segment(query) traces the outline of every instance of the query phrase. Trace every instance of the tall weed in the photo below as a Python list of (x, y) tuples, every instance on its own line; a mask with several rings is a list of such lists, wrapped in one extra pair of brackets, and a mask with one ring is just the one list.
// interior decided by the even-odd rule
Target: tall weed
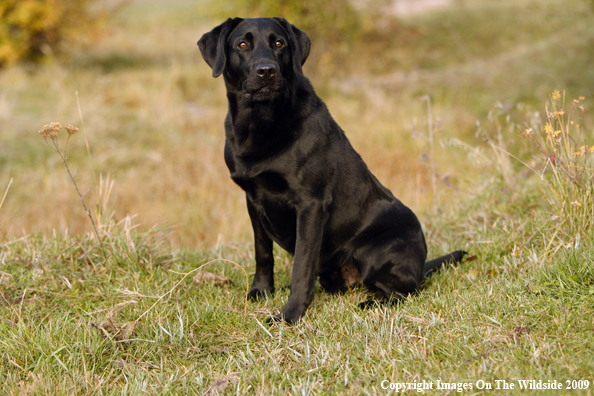
[[(558, 90), (550, 95), (543, 114), (521, 103), (514, 106), (498, 103), (489, 114), (490, 124), (479, 125), (477, 134), (484, 142), (475, 146), (458, 139), (445, 139), (440, 142), (451, 151), (461, 150), (467, 153), (468, 161), (480, 177), (468, 177), (462, 170), (459, 179), (460, 186), (447, 201), (442, 202), (438, 216), (425, 219), (429, 246), (442, 245), (454, 235), (458, 242), (473, 246), (485, 256), (514, 254), (521, 255), (524, 248), (536, 248), (544, 258), (564, 248), (577, 248), (593, 234), (594, 212), (594, 136), (585, 126), (591, 119), (584, 104), (584, 97), (569, 101)], [(440, 246), (446, 252), (451, 246)]]
[(530, 142), (534, 153), (533, 157), (539, 162), (539, 166), (533, 171), (538, 172), (541, 182), (543, 197), (551, 210), (551, 221), (555, 222), (557, 232), (566, 240), (578, 245), (582, 236), (591, 234), (594, 217), (594, 145), (588, 141), (588, 135), (584, 129), (584, 118), (586, 109), (582, 102), (586, 99), (582, 96), (567, 103), (565, 95), (556, 90), (551, 94), (546, 110), (544, 122), (537, 116), (531, 116), (521, 135)]

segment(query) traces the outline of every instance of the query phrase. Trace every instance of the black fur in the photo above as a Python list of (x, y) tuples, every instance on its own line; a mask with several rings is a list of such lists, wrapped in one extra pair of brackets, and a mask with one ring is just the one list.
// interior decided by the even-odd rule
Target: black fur
[(397, 199), (371, 173), (303, 74), (302, 67), (310, 51), (310, 39), (306, 34), (282, 18), (239, 19), (233, 18), (203, 35), (198, 44), (204, 59), (212, 67), (214, 78), (223, 73), (230, 107), (225, 122), (226, 139), (224, 156), (232, 178), (246, 193), (247, 206), (255, 236), (256, 273), (249, 296), (255, 298), (274, 291), (272, 242), (275, 242), (294, 256), (290, 298), (277, 318), (293, 323), (300, 319), (314, 298), (316, 277), (319, 276), (321, 285), (330, 292), (342, 291), (359, 280), (370, 290), (391, 301), (417, 291), (426, 275), (448, 261), (460, 261), (465, 252), (457, 251), (426, 263), (427, 249), (420, 223), (414, 213)]

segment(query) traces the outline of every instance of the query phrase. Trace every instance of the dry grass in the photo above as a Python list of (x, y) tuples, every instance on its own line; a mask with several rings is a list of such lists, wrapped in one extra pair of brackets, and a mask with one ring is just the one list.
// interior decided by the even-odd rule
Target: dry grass
[[(188, 276), (218, 255), (232, 259), (253, 274), (253, 261), (244, 248), (185, 252), (171, 249), (157, 232), (133, 234), (132, 243), (123, 234), (113, 231), (106, 241), (109, 250), (108, 259), (102, 258), (91, 238), (31, 238), (2, 245), (0, 293), (1, 381), (7, 394), (35, 395), (40, 394), (205, 394), (216, 389), (225, 394), (270, 395), (326, 394), (331, 395), (385, 394), (381, 382), (430, 382), (467, 383), (526, 380), (589, 381), (588, 394), (592, 395), (592, 304), (594, 300), (594, 273), (590, 265), (592, 248), (589, 241), (579, 249), (567, 248), (549, 256), (537, 247), (509, 250), (498, 229), (484, 231), (474, 228), (481, 238), (495, 238), (492, 244), (481, 247), (481, 260), (447, 270), (429, 280), (424, 290), (396, 307), (382, 307), (361, 311), (356, 305), (369, 297), (359, 288), (338, 296), (317, 292), (316, 299), (299, 325), (263, 325), (265, 318), (276, 313), (288, 299), (288, 291), (282, 290), (262, 301), (245, 305), (245, 275), (241, 268), (220, 262), (204, 268), (231, 279), (232, 284), (193, 283)], [(291, 272), (289, 256), (277, 252), (276, 282), (287, 285)], [(508, 210), (505, 221), (519, 214)]]
[[(190, 246), (215, 243), (222, 234), (226, 242), (249, 237), (250, 229), (242, 193), (230, 180), (222, 158), (223, 136), (222, 123), (227, 109), (222, 81), (211, 79), (209, 70), (200, 57), (194, 43), (201, 30), (195, 28), (192, 34), (169, 35), (172, 42), (182, 42), (187, 46), (179, 50), (184, 59), (176, 59), (176, 53), (163, 65), (152, 64), (159, 55), (142, 57), (133, 68), (104, 73), (100, 66), (56, 66), (38, 71), (33, 76), (18, 68), (6, 70), (1, 77), (6, 88), (5, 133), (2, 137), (6, 166), (1, 174), (15, 180), (4, 206), (0, 233), (13, 236), (57, 229), (75, 234), (89, 230), (85, 215), (75, 207), (77, 198), (70, 189), (58, 162), (32, 132), (39, 128), (41, 120), (69, 122), (80, 127), (84, 136), (78, 136), (70, 142), (69, 158), (83, 189), (89, 189), (88, 198), (94, 205), (98, 203), (97, 179), (102, 175), (116, 181), (104, 217), (114, 211), (118, 221), (127, 215), (138, 215), (137, 220), (145, 228), (157, 224), (174, 226), (174, 241)], [(416, 205), (417, 211), (427, 204), (424, 193), (426, 170), (417, 161), (420, 151), (410, 137), (410, 118), (399, 117), (400, 123), (394, 123), (391, 116), (394, 104), (387, 101), (372, 105), (367, 97), (330, 94), (329, 106), (373, 171), (406, 202)], [(116, 51), (127, 51), (122, 32), (110, 38)], [(75, 91), (80, 98), (83, 121), (79, 117)], [(151, 38), (162, 38), (162, 31), (150, 32)], [(85, 138), (89, 144), (91, 155), (87, 155)], [(145, 37), (147, 47), (156, 43)], [(108, 49), (97, 48), (99, 53)]]
[[(241, 190), (231, 182), (222, 159), (223, 135), (222, 124), (227, 108), (222, 80), (213, 80), (195, 45), (198, 37), (216, 23), (199, 17), (200, 9), (193, 2), (179, 0), (164, 8), (159, 2), (132, 2), (115, 22), (110, 35), (96, 45), (54, 65), (31, 73), (22, 67), (7, 68), (0, 76), (0, 121), (3, 127), (0, 137), (0, 184), (5, 187), (12, 177), (14, 181), (1, 209), (0, 235), (9, 238), (53, 230), (75, 234), (90, 231), (87, 217), (81, 210), (58, 161), (34, 132), (45, 122), (59, 121), (80, 127), (82, 133), (72, 140), (68, 159), (87, 198), (104, 223), (124, 221), (129, 215), (144, 230), (156, 224), (172, 227), (172, 242), (186, 247), (249, 240), (251, 232)], [(518, 31), (524, 24), (530, 28), (513, 43), (513, 34), (498, 24), (502, 42), (491, 41), (497, 50), (492, 54), (479, 47), (480, 41), (472, 41), (474, 33), (484, 38), (498, 31), (490, 24), (484, 24), (485, 4), (467, 1), (463, 7), (407, 20), (410, 42), (397, 42), (387, 57), (394, 56), (394, 69), (380, 78), (362, 72), (340, 80), (313, 82), (353, 144), (379, 179), (425, 220), (435, 202), (442, 206), (462, 200), (466, 193), (463, 181), (475, 179), (481, 170), (472, 165), (473, 157), (452, 140), (484, 150), (484, 142), (475, 136), (478, 121), (499, 98), (520, 97), (526, 92), (547, 93), (568, 84), (550, 85), (542, 74), (556, 76), (564, 64), (547, 65), (546, 53), (557, 51), (560, 45), (579, 52), (592, 33), (583, 26), (592, 19), (579, 1), (552, 2), (534, 8), (521, 2), (486, 9), (493, 19), (504, 20), (506, 13), (531, 9), (528, 21), (509, 19), (510, 29)], [(418, 136), (428, 134), (426, 104), (418, 98), (431, 94), (436, 131), (437, 197), (432, 197), (429, 144)], [(459, 43), (442, 35), (455, 28), (473, 50), (473, 56), (459, 58)], [(114, 182), (110, 195), (100, 191), (100, 178)], [(553, 18), (549, 28), (537, 24), (542, 17)], [(446, 29), (434, 20), (446, 18), (453, 24)], [(568, 59), (580, 73), (581, 61)], [(539, 64), (532, 75), (524, 65)], [(530, 48), (532, 40), (538, 40), (537, 51)], [(439, 53), (442, 68), (433, 61)], [(317, 76), (306, 66), (306, 74)], [(478, 18), (473, 26), (471, 16)], [(511, 108), (516, 102), (504, 104)]]

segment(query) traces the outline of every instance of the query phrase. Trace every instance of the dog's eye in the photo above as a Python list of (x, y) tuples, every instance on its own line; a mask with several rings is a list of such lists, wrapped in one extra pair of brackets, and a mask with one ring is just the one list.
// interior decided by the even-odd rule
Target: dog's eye
[(243, 41), (238, 44), (238, 48), (242, 49), (246, 49), (248, 46), (246, 42)]
[(284, 45), (282, 41), (278, 40), (275, 42), (275, 46), (278, 48), (284, 47), (282, 46)]

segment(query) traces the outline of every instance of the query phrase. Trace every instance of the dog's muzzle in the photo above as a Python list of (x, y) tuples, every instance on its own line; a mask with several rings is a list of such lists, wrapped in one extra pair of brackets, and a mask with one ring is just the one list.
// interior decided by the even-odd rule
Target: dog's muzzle
[(278, 70), (278, 66), (272, 63), (259, 63), (255, 67), (244, 85), (244, 94), (246, 98), (256, 101), (262, 101), (274, 99), (278, 96), (282, 86), (282, 78)]
[(256, 68), (256, 75), (260, 78), (264, 80), (269, 80), (275, 77), (277, 72), (277, 66), (271, 63), (261, 63), (263, 64), (259, 64)]

